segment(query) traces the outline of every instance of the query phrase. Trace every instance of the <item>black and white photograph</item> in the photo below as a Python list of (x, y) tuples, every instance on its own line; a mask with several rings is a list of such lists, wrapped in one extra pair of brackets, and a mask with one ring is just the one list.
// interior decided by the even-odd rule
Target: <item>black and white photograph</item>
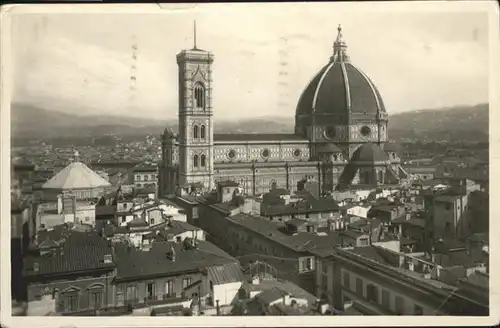
[(321, 325), (376, 324), (369, 316), (387, 316), (376, 325), (431, 323), (454, 322), (461, 325), (499, 322), (491, 276), (497, 271), (490, 264), (490, 191), (490, 152), (495, 158), (493, 112), (499, 54), (498, 5), (492, 2), (401, 3), (256, 3), (104, 5), (16, 5), (2, 8), (2, 282), (2, 325), (89, 325), (145, 325), (144, 317), (163, 325)]

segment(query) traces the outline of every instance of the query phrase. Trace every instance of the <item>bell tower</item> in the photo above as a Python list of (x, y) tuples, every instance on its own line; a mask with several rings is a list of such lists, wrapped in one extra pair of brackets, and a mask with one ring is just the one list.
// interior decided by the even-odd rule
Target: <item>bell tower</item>
[(206, 190), (212, 189), (214, 168), (213, 159), (213, 119), (212, 96), (212, 66), (214, 59), (213, 54), (198, 48), (196, 42), (196, 22), (194, 22), (194, 45), (192, 49), (181, 51), (177, 56), (179, 87), (179, 133), (178, 137), (179, 151), (179, 184), (183, 185), (197, 182), (202, 183)]

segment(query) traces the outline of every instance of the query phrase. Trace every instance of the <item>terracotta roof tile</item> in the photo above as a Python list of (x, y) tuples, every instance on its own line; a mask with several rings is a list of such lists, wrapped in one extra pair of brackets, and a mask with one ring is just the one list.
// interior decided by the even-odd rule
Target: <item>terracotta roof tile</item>
[[(104, 256), (113, 254), (110, 244), (103, 238), (94, 232), (64, 231), (59, 229), (51, 235), (56, 240), (63, 240), (62, 246), (51, 256), (28, 256), (26, 259), (26, 274), (29, 276), (36, 276), (66, 273), (77, 271), (84, 271), (113, 268), (114, 264), (110, 264), (104, 263)], [(33, 271), (35, 262), (39, 264), (39, 272)]]
[(236, 282), (240, 282), (245, 280), (240, 264), (236, 262), (218, 266), (212, 266), (207, 269), (207, 272), (214, 284), (223, 284)]
[[(228, 254), (206, 241), (197, 241), (197, 248), (193, 248), (185, 249), (184, 243), (166, 242), (154, 242), (149, 251), (143, 251), (126, 245), (122, 243), (116, 244), (115, 248), (117, 271), (116, 279), (121, 280), (125, 279), (128, 280), (141, 279), (145, 277), (174, 275), (189, 271), (200, 271), (212, 266), (224, 265), (228, 263), (233, 263), (237, 261)], [(168, 255), (172, 246), (175, 251), (175, 262)]]

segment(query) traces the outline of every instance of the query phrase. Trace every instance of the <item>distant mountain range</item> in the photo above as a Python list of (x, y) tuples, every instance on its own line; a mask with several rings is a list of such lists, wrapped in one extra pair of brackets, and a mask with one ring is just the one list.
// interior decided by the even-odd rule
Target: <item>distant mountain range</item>
[[(125, 116), (83, 116), (44, 109), (32, 105), (16, 103), (11, 106), (11, 130), (13, 138), (46, 138), (72, 136), (100, 136), (111, 134), (126, 136), (151, 134), (160, 135), (165, 127), (170, 127), (177, 131), (177, 117), (164, 121), (145, 118), (137, 118)], [(489, 104), (481, 104), (474, 106), (461, 106), (438, 109), (419, 110), (391, 115), (389, 123), (389, 135), (392, 140), (399, 141), (450, 141), (483, 142), (488, 141)], [(250, 133), (293, 133), (294, 119), (293, 112), (289, 118), (277, 117), (269, 117), (231, 121), (215, 120), (215, 132)]]
[(412, 111), (391, 115), (389, 123), (389, 137), (396, 141), (408, 140), (431, 141), (442, 141), (485, 142), (489, 141), (489, 104), (480, 104), (473, 106), (460, 106), (438, 109), (432, 109)]

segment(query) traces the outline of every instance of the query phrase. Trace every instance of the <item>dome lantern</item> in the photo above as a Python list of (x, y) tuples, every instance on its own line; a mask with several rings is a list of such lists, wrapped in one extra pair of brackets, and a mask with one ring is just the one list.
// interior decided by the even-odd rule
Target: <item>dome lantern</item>
[(333, 54), (330, 59), (331, 62), (349, 62), (349, 57), (347, 54), (347, 45), (343, 38), (342, 29), (341, 25), (339, 25), (337, 29), (338, 33), (337, 32), (337, 37), (334, 43), (333, 48)]

